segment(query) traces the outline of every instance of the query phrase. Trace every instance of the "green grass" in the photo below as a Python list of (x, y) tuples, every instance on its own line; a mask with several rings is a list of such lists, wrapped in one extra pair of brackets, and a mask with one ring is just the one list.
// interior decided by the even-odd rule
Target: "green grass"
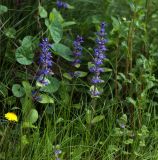
[[(1, 0), (0, 5), (7, 5), (8, 11), (0, 15), (0, 123), (0, 159), (5, 160), (56, 160), (54, 151), (59, 148), (62, 152), (59, 156), (61, 160), (158, 160), (158, 103), (157, 99), (158, 95), (158, 70), (157, 66), (158, 60), (158, 41), (157, 37), (158, 33), (158, 25), (157, 21), (158, 15), (157, 9), (158, 3), (156, 0), (133, 1), (121, 0), (116, 1), (102, 0), (81, 0), (75, 1), (71, 0), (65, 1), (75, 8), (57, 11), (56, 2), (55, 0), (51, 1), (31, 1), (5, 1)], [(54, 63), (52, 69), (54, 73), (52, 81), (46, 92), (39, 90), (40, 94), (44, 94), (50, 99), (45, 104), (34, 100), (31, 91), (37, 89), (35, 77), (39, 69), (38, 61), (40, 50), (38, 43), (43, 37), (48, 37), (51, 44), (54, 44), (54, 36), (46, 23), (52, 23), (55, 18), (58, 22), (58, 32), (61, 32), (60, 27), (63, 22), (61, 16), (63, 17), (64, 22), (70, 22), (73, 24), (62, 28), (63, 34), (59, 43), (65, 45), (68, 49), (60, 48), (58, 54), (52, 49)], [(104, 64), (106, 68), (106, 72), (101, 75), (105, 82), (100, 86), (103, 92), (100, 98), (91, 98), (89, 91), (91, 86), (90, 81), (92, 75), (88, 69), (88, 63), (92, 60), (95, 43), (96, 33), (99, 29), (99, 23), (105, 20), (107, 24), (106, 29), (108, 42), (107, 45), (108, 51), (106, 52), (107, 58)], [(74, 68), (68, 60), (67, 50), (74, 50), (72, 44), (77, 35), (81, 35), (84, 37), (82, 62), (80, 68)], [(26, 57), (31, 54), (29, 49), (32, 47), (32, 53), (34, 56), (30, 65), (23, 65), (19, 63), (16, 57), (17, 48), (21, 46), (26, 48)], [(65, 73), (71, 72), (76, 70), (87, 72), (86, 76), (71, 80), (65, 77)], [(19, 122), (8, 122), (3, 115), (8, 112), (13, 112), (17, 114)], [(14, 84), (19, 84), (24, 92), (22, 96), (17, 97), (13, 88)], [(44, 7), (48, 14), (48, 18), (41, 18), (38, 8), (39, 4)], [(21, 45), (24, 37), (28, 40), (26, 36), (32, 36), (24, 46)], [(56, 8), (52, 13), (53, 16), (50, 14), (53, 8)], [(15, 29), (15, 32), (9, 30), (9, 28)], [(53, 99), (54, 103), (49, 102)], [(64, 56), (60, 53), (66, 53)]]

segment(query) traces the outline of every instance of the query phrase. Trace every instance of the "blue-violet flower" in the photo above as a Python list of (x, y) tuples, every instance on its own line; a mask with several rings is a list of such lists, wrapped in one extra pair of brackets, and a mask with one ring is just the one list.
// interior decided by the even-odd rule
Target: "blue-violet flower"
[(72, 65), (76, 67), (79, 67), (81, 62), (80, 58), (82, 54), (83, 47), (80, 45), (84, 42), (82, 37), (81, 36), (77, 36), (76, 40), (73, 42), (74, 52), (73, 50), (74, 60), (72, 64)]
[(94, 54), (93, 63), (92, 61), (93, 66), (89, 68), (90, 72), (94, 73), (94, 75), (91, 80), (91, 82), (94, 86), (91, 90), (91, 95), (95, 97), (96, 96), (98, 96), (102, 93), (98, 91), (96, 87), (97, 84), (105, 82), (100, 78), (100, 73), (104, 72), (104, 68), (101, 67), (101, 65), (102, 65), (105, 58), (106, 58), (105, 54), (104, 54), (107, 49), (106, 49), (105, 45), (107, 42), (107, 40), (105, 38), (106, 35), (105, 30), (105, 24), (106, 23), (102, 22), (100, 27), (100, 31), (97, 34), (96, 44), (97, 44), (95, 49), (94, 50)]
[(40, 43), (40, 48), (41, 46), (42, 51), (40, 55), (39, 61), (40, 67), (40, 69), (38, 73), (37, 81), (43, 85), (45, 86), (49, 84), (49, 81), (45, 78), (49, 75), (52, 75), (53, 73), (51, 69), (53, 63), (52, 58), (51, 52), (49, 50), (51, 46), (49, 43), (47, 38), (46, 38), (42, 40), (42, 43)]
[(60, 0), (57, 0), (56, 3), (57, 6), (60, 10), (62, 8), (67, 9), (68, 8), (68, 4), (67, 3)]

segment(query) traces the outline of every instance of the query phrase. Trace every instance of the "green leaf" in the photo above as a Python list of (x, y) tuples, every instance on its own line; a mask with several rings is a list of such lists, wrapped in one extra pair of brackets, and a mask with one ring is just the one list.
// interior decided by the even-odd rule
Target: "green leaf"
[(69, 80), (72, 80), (72, 76), (68, 73), (64, 73), (63, 76), (64, 77)]
[(51, 36), (55, 43), (59, 43), (61, 40), (63, 35), (63, 31), (62, 24), (60, 22), (56, 21), (54, 21), (54, 22), (50, 24), (49, 29)]
[[(36, 44), (37, 42), (37, 38), (36, 40), (31, 37), (33, 36), (26, 36), (22, 41), (22, 42), (21, 46), (16, 49), (16, 53), (15, 54), (17, 62), (18, 62), (23, 65), (29, 65), (33, 62), (34, 52), (33, 54), (33, 49), (35, 49), (35, 48), (34, 44)], [(34, 40), (34, 43), (33, 42)]]
[(133, 143), (133, 139), (129, 139), (127, 140), (126, 140), (122, 143), (129, 145), (127, 144), (132, 144)]
[(113, 69), (104, 67), (103, 70), (104, 68), (104, 72), (112, 72), (112, 70)]
[(54, 99), (51, 97), (45, 94), (40, 94), (39, 98), (40, 96), (40, 100), (37, 102), (45, 104), (50, 103), (54, 103)]
[(28, 122), (24, 122), (22, 126), (22, 128), (32, 128), (36, 129), (37, 127), (34, 125)]
[(78, 76), (76, 77), (85, 77), (88, 73), (87, 72), (79, 71), (75, 71), (74, 74)]
[(44, 7), (43, 7), (40, 5), (39, 4), (38, 11), (39, 9), (39, 14), (41, 18), (46, 18), (47, 16), (47, 12)]
[(104, 119), (104, 115), (100, 115), (95, 117), (94, 118), (91, 122), (93, 124), (99, 122)]
[(0, 15), (1, 15), (9, 10), (8, 9), (6, 6), (3, 5), (0, 5)]
[(52, 11), (49, 15), (49, 18), (50, 22), (58, 21), (60, 23), (64, 22), (64, 20), (62, 16), (59, 11), (57, 11), (54, 7)]
[(31, 109), (26, 119), (26, 122), (28, 122), (32, 124), (36, 122), (38, 119), (38, 113), (36, 109)]
[(41, 88), (40, 90), (45, 92), (52, 93), (56, 92), (59, 88), (60, 87), (60, 83), (56, 78), (52, 77), (48, 77), (49, 83), (48, 85)]
[(56, 43), (58, 44), (53, 44), (52, 47), (53, 51), (54, 49), (55, 54), (60, 56), (67, 60), (68, 61), (73, 61), (72, 54), (72, 52), (69, 47), (66, 46), (60, 43)]
[(134, 104), (132, 105), (136, 107), (137, 105), (136, 106), (136, 102), (133, 98), (129, 97), (128, 97), (126, 98), (127, 102), (128, 102), (132, 104)]
[(65, 120), (61, 117), (57, 119), (56, 124), (63, 122)]
[(26, 95), (26, 96), (30, 96), (31, 95), (32, 87), (29, 82), (25, 81), (23, 81), (22, 84), (24, 88)]
[(120, 21), (114, 17), (111, 17), (112, 21), (113, 28), (112, 32), (117, 31), (121, 30), (120, 29)]
[(70, 21), (62, 23), (63, 28), (66, 27), (73, 25), (77, 24), (76, 23), (75, 21)]
[(11, 28), (4, 29), (6, 30), (4, 31), (6, 36), (9, 38), (15, 38), (16, 32), (16, 31), (13, 27)]
[(127, 115), (125, 114), (124, 113), (120, 119), (119, 118), (119, 123), (122, 124), (126, 125), (127, 121)]
[(18, 84), (14, 84), (12, 88), (13, 95), (16, 97), (22, 97), (25, 93), (25, 92), (22, 86)]
[(33, 48), (27, 48), (22, 46), (18, 48), (17, 48), (16, 52), (15, 55), (16, 53), (16, 58), (17, 62), (18, 62), (23, 65), (28, 65), (32, 64), (34, 55), (32, 49)]

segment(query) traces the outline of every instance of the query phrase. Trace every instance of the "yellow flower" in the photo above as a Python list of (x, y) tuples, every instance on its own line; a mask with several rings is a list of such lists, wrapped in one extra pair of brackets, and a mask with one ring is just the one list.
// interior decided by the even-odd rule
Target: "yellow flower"
[(18, 119), (16, 114), (12, 112), (9, 112), (5, 114), (5, 118), (9, 121), (13, 121), (18, 122)]

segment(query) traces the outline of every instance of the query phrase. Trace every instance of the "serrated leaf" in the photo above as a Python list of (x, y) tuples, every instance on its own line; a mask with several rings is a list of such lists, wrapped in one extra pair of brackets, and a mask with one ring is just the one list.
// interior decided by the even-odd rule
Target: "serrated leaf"
[(90, 122), (93, 124), (99, 122), (104, 119), (104, 115), (101, 115), (94, 117), (92, 121)]
[(22, 97), (25, 93), (24, 89), (21, 85), (17, 84), (14, 84), (12, 87), (12, 91), (14, 96), (17, 97)]
[(68, 61), (73, 61), (72, 54), (72, 52), (69, 47), (66, 46), (60, 43), (56, 43), (58, 44), (53, 44), (52, 47), (53, 51), (54, 49), (55, 54), (60, 56), (67, 60)]
[(47, 12), (44, 7), (43, 7), (40, 5), (39, 4), (38, 11), (39, 9), (39, 14), (41, 18), (46, 18), (47, 16)]

